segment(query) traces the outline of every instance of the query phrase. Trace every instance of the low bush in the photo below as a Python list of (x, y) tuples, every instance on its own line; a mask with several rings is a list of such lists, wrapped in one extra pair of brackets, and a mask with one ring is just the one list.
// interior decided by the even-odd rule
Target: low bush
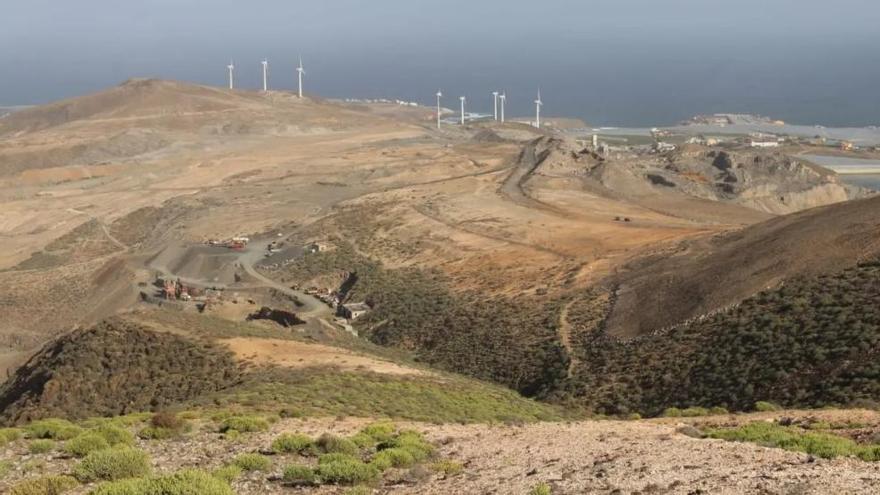
[(315, 443), (310, 437), (299, 434), (290, 434), (286, 433), (277, 437), (272, 443), (271, 448), (272, 452), (279, 453), (293, 453), (304, 454), (313, 452), (315, 449)]
[(774, 403), (766, 401), (757, 401), (754, 406), (755, 410), (759, 412), (769, 412), (780, 411), (782, 408)]
[(90, 495), (235, 495), (228, 483), (203, 471), (197, 470), (184, 470), (170, 475), (146, 478), (129, 479), (104, 483), (98, 486)]
[(352, 455), (356, 455), (359, 451), (358, 445), (351, 440), (324, 433), (326, 434), (321, 435), (315, 443), (320, 450), (327, 453), (342, 453)]
[(152, 416), (150, 420), (150, 424), (155, 427), (167, 428), (172, 430), (177, 429), (183, 429), (185, 421), (172, 412), (158, 412)]
[(228, 483), (230, 483), (239, 478), (243, 472), (242, 468), (234, 464), (230, 464), (216, 469), (211, 472), (211, 475)]
[(8, 460), (0, 461), (0, 481), (12, 470), (13, 466), (12, 461)]
[(55, 449), (56, 444), (53, 440), (47, 439), (38, 439), (30, 442), (28, 447), (31, 454), (42, 454), (47, 453)]
[(92, 452), (109, 448), (110, 444), (101, 436), (93, 432), (86, 432), (66, 442), (64, 446), (64, 451), (68, 454), (75, 457), (83, 457)]
[(14, 441), (18, 440), (21, 436), (21, 431), (17, 428), (0, 428), (0, 447)]
[(54, 418), (34, 421), (26, 427), (27, 436), (31, 438), (36, 438), (60, 440), (67, 440), (77, 436), (83, 432), (83, 429), (66, 420)]
[(669, 407), (664, 410), (661, 415), (663, 417), (673, 418), (676, 417), (682, 417), (682, 409), (675, 407)]
[(550, 486), (546, 483), (542, 482), (535, 486), (529, 491), (529, 495), (551, 495), (552, 491)]
[(369, 462), (382, 472), (392, 467), (409, 467), (416, 463), (416, 458), (407, 450), (395, 447), (382, 450), (376, 453)]
[(219, 432), (224, 433), (230, 430), (235, 430), (242, 433), (264, 431), (269, 428), (269, 424), (267, 420), (263, 418), (255, 416), (233, 416), (223, 420)]
[(360, 460), (356, 457), (348, 454), (342, 453), (327, 453), (329, 454), (324, 454), (319, 457), (318, 462), (319, 465), (324, 464), (335, 462), (354, 461)]
[(310, 467), (302, 465), (290, 465), (284, 468), (282, 478), (285, 483), (295, 483), (310, 484), (315, 483), (317, 478), (314, 470)]
[(861, 445), (850, 439), (832, 434), (803, 430), (797, 427), (785, 426), (767, 422), (755, 422), (735, 428), (709, 430), (705, 435), (711, 438), (717, 438), (731, 441), (752, 442), (760, 445), (805, 453), (824, 458), (832, 458), (842, 456), (854, 456), (869, 461), (874, 461), (880, 459), (880, 445)]
[(390, 440), (393, 436), (396, 428), (393, 423), (387, 422), (379, 422), (368, 425), (359, 432), (372, 438), (377, 442), (382, 442)]
[(176, 437), (180, 435), (182, 431), (161, 427), (151, 426), (145, 427), (138, 432), (138, 437), (147, 440), (163, 440)]
[(74, 469), (74, 476), (82, 482), (87, 482), (99, 480), (113, 480), (145, 476), (150, 473), (150, 458), (144, 451), (129, 447), (120, 447), (100, 450), (89, 453)]
[(60, 495), (78, 486), (77, 480), (69, 476), (57, 475), (51, 475), (35, 479), (23, 481), (15, 485), (11, 488), (10, 495)]
[(696, 417), (707, 416), (711, 413), (707, 408), (701, 407), (689, 407), (681, 411), (681, 417)]
[(348, 484), (354, 484), (373, 480), (379, 475), (379, 471), (373, 466), (366, 464), (359, 460), (352, 458), (344, 458), (340, 457), (330, 462), (319, 463), (316, 472), (318, 479), (325, 483)]
[(265, 471), (271, 468), (271, 460), (267, 457), (260, 454), (252, 453), (238, 455), (232, 462), (232, 464), (239, 467), (244, 471), (248, 472), (253, 471)]
[(391, 441), (382, 443), (378, 446), (379, 450), (383, 450), (393, 448), (397, 448), (402, 449), (409, 453), (413, 458), (415, 462), (419, 462), (427, 458), (432, 455), (434, 451), (434, 447), (424, 439), (420, 433), (413, 431), (404, 431), (394, 437)]
[(135, 441), (134, 435), (124, 428), (111, 424), (103, 424), (92, 429), (91, 431), (100, 436), (111, 446), (122, 445), (133, 445)]

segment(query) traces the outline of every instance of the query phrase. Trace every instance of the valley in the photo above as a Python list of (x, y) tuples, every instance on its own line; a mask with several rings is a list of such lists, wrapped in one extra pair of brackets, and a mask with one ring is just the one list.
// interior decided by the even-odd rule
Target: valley
[[(436, 128), (432, 108), (333, 101), (279, 91), (230, 90), (171, 81), (137, 79), (96, 94), (17, 111), (0, 119), (0, 284), (0, 363), (9, 377), (0, 390), (0, 417), (8, 426), (25, 428), (0, 449), (0, 459), (16, 463), (1, 489), (28, 478), (21, 456), (34, 455), (46, 476), (67, 473), (75, 463), (71, 456), (26, 453), (36, 439), (29, 426), (57, 416), (90, 431), (99, 416), (131, 430), (161, 475), (181, 466), (209, 470), (225, 466), (218, 459), (262, 451), (282, 431), (351, 435), (377, 419), (417, 430), (433, 445), (431, 463), (458, 462), (455, 473), (420, 462), (376, 470), (370, 485), (384, 493), (525, 493), (543, 482), (562, 493), (742, 493), (748, 490), (869, 493), (880, 483), (876, 464), (840, 455), (807, 462), (813, 452), (791, 452), (682, 434), (684, 425), (709, 430), (811, 413), (794, 411), (754, 412), (760, 402), (787, 408), (841, 408), (828, 415), (867, 415), (866, 428), (875, 429), (879, 371), (873, 366), (880, 328), (875, 308), (880, 284), (880, 196), (807, 159), (828, 150), (799, 140), (763, 150), (742, 141), (598, 147), (559, 128), (486, 121)], [(280, 483), (284, 462), (296, 460), (320, 472), (316, 455), (301, 452), (297, 458), (275, 457), (267, 471), (248, 472), (231, 483), (237, 493), (348, 493), (350, 483)], [(155, 414), (171, 412), (189, 421), (188, 429), (168, 441), (139, 434)], [(258, 417), (267, 427), (228, 436), (222, 421), (239, 416)], [(716, 410), (697, 419), (666, 417), (670, 408)], [(350, 455), (371, 463), (383, 448), (378, 440)], [(80, 478), (76, 493), (91, 493), (97, 482)], [(868, 433), (857, 441), (873, 449)], [(491, 448), (477, 438), (498, 439)]]

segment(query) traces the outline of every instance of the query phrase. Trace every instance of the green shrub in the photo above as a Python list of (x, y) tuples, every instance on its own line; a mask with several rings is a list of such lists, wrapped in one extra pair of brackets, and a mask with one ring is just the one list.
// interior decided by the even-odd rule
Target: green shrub
[(134, 435), (126, 429), (112, 424), (105, 424), (93, 428), (91, 431), (100, 436), (103, 437), (110, 446), (123, 445), (133, 445), (135, 441)]
[(30, 442), (29, 447), (29, 452), (32, 454), (42, 454), (47, 453), (55, 449), (56, 444), (53, 440), (47, 439), (38, 439)]
[(393, 447), (379, 451), (373, 457), (370, 462), (381, 471), (385, 471), (391, 467), (409, 467), (416, 463), (416, 459), (410, 451), (402, 448)]
[(626, 415), (625, 419), (633, 421), (637, 420), (641, 420), (642, 418), (641, 414), (637, 413), (628, 413), (630, 414)]
[(240, 477), (243, 472), (242, 468), (234, 464), (230, 464), (216, 469), (211, 472), (211, 475), (228, 483), (230, 483)]
[(312, 452), (315, 448), (315, 443), (310, 437), (299, 434), (292, 434), (284, 433), (277, 437), (272, 443), (271, 450), (276, 453), (296, 453), (303, 454)]
[(349, 454), (341, 453), (330, 453), (321, 455), (318, 459), (318, 465), (323, 464), (335, 462), (352, 461), (360, 460), (358, 458)]
[(21, 436), (21, 430), (17, 428), (0, 428), (0, 447), (14, 441), (18, 440)]
[(449, 460), (442, 460), (432, 464), (431, 467), (434, 471), (450, 476), (458, 474), (463, 470), (462, 464), (458, 462)]
[(432, 455), (434, 451), (434, 447), (424, 439), (420, 433), (413, 431), (403, 431), (390, 441), (382, 443), (378, 446), (379, 450), (383, 450), (393, 448), (398, 448), (407, 451), (413, 458), (415, 462), (419, 462), (427, 458)]
[(681, 417), (695, 417), (708, 416), (710, 413), (708, 409), (701, 407), (689, 407), (681, 411)]
[(377, 442), (384, 442), (390, 440), (393, 436), (395, 432), (395, 424), (388, 422), (376, 422), (378, 423), (373, 423), (364, 427), (360, 432), (372, 438)]
[(355, 455), (359, 452), (359, 448), (353, 441), (333, 435), (324, 433), (326, 434), (321, 435), (315, 443), (319, 447), (321, 451), (328, 453), (342, 453), (351, 455)]
[(535, 486), (530, 490), (529, 495), (551, 495), (552, 491), (550, 486), (546, 483), (542, 482)]
[(33, 438), (45, 438), (57, 440), (67, 440), (79, 435), (83, 429), (66, 420), (54, 418), (39, 420), (32, 423), (25, 427), (28, 437)]
[(802, 430), (798, 428), (782, 426), (772, 423), (758, 421), (735, 428), (710, 430), (706, 436), (732, 441), (753, 442), (764, 446), (781, 448), (787, 450), (802, 452), (824, 458), (832, 458), (840, 456), (857, 456), (864, 459), (870, 459), (874, 457), (875, 453), (880, 452), (880, 446), (872, 445), (860, 445), (851, 439), (830, 434)]
[(269, 427), (269, 423), (264, 418), (253, 416), (234, 416), (224, 419), (221, 425), (220, 432), (224, 433), (230, 430), (235, 430), (242, 433), (254, 432), (267, 430)]
[(314, 470), (310, 467), (302, 465), (290, 465), (285, 467), (283, 473), (283, 481), (289, 483), (304, 483), (311, 484), (315, 482), (317, 478)]
[(180, 435), (182, 431), (161, 427), (151, 426), (143, 427), (138, 433), (138, 437), (147, 440), (164, 440), (176, 437)]
[(267, 457), (263, 455), (254, 453), (247, 453), (237, 456), (232, 462), (232, 464), (238, 466), (243, 470), (248, 472), (253, 471), (265, 471), (271, 468), (271, 460)]
[(709, 413), (712, 415), (724, 415), (729, 414), (729, 412), (726, 408), (718, 406), (717, 406), (710, 408)]
[(75, 457), (83, 457), (92, 452), (109, 448), (110, 444), (101, 436), (96, 433), (90, 432), (86, 432), (66, 442), (63, 449), (66, 453)]
[(662, 412), (662, 417), (674, 418), (675, 417), (681, 417), (682, 415), (682, 410), (676, 407), (670, 407), (666, 409)]
[(242, 434), (238, 430), (230, 429), (223, 433), (223, 437), (225, 440), (232, 441), (237, 441), (241, 439)]
[(156, 477), (129, 479), (103, 483), (90, 493), (90, 495), (235, 495), (228, 483), (203, 471), (190, 469), (181, 471), (170, 475)]
[(13, 469), (13, 464), (11, 460), (2, 460), (0, 463), (0, 480), (6, 477), (6, 475)]
[(759, 412), (769, 412), (780, 411), (782, 408), (774, 403), (766, 401), (757, 401), (754, 406), (755, 410)]
[(330, 462), (319, 463), (316, 472), (317, 476), (322, 482), (342, 484), (354, 484), (369, 481), (374, 479), (379, 475), (379, 471), (373, 466), (366, 464), (359, 460), (352, 458), (343, 458), (341, 457)]
[(150, 458), (144, 451), (129, 447), (118, 447), (94, 451), (86, 455), (84, 459), (74, 469), (74, 476), (82, 482), (101, 480), (115, 480), (123, 478), (140, 477), (150, 473)]
[(378, 442), (371, 436), (362, 432), (360, 432), (348, 438), (359, 448), (365, 449), (374, 447)]
[(68, 491), (79, 485), (78, 482), (72, 477), (60, 475), (51, 475), (35, 479), (23, 481), (13, 486), (9, 495), (59, 495)]

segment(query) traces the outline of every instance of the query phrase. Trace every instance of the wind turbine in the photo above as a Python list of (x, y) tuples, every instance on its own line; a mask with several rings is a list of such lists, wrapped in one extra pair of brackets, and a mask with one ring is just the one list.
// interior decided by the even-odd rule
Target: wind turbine
[(268, 61), (269, 60), (265, 59), (261, 62), (262, 66), (263, 86), (263, 92), (267, 92), (268, 90)]
[(465, 124), (465, 107), (466, 97), (461, 95), (460, 99), (461, 105), (461, 125), (464, 126)]
[(541, 125), (540, 118), (540, 111), (543, 104), (541, 97), (540, 90), (538, 90), (537, 97), (535, 101), (536, 107), (536, 128), (540, 129)]
[(301, 55), (299, 58), (299, 64), (297, 68), (298, 78), (298, 97), (303, 99), (303, 76), (305, 73), (305, 69), (304, 71)]
[(230, 63), (227, 67), (228, 71), (228, 81), (229, 89), (234, 89), (234, 76), (233, 78), (234, 65), (233, 61), (230, 61)]
[(440, 130), (441, 120), (441, 103), (442, 93), (439, 89), (437, 93), (436, 92), (437, 104), (436, 118), (437, 120), (437, 129)]
[(499, 98), (500, 98), (501, 108), (501, 122), (504, 123), (505, 121), (505, 111), (506, 93), (502, 93)]
[(498, 122), (498, 102), (499, 92), (497, 91), (492, 92), (494, 99), (494, 120)]

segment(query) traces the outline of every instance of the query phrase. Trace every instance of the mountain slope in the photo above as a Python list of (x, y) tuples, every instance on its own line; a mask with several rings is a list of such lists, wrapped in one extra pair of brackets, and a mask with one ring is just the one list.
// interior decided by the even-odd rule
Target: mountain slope
[(736, 303), (768, 287), (772, 287), (795, 275), (812, 275), (839, 270), (880, 254), (880, 196), (812, 209), (773, 219), (729, 234), (687, 243), (676, 252), (633, 263), (610, 281), (616, 288), (616, 302), (611, 310), (606, 327), (609, 334), (621, 338), (633, 338), (700, 316)]

